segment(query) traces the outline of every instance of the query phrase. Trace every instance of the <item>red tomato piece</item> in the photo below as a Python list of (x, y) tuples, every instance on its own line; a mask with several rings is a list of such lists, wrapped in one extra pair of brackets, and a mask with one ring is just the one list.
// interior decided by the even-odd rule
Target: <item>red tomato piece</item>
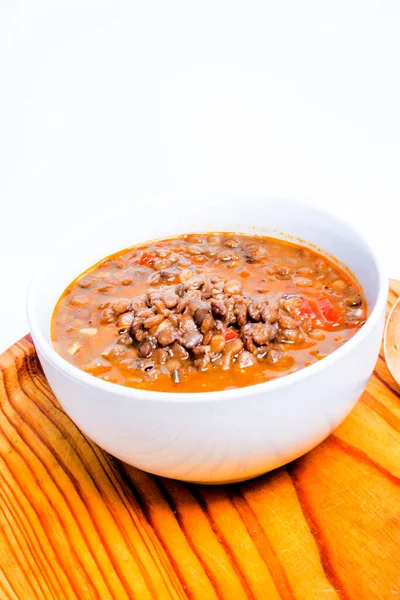
[(301, 303), (299, 306), (298, 310), (300, 315), (313, 320), (317, 320), (319, 319), (319, 315), (317, 310), (311, 302), (311, 301), (305, 298), (303, 298)]
[(225, 330), (224, 334), (225, 340), (228, 342), (233, 340), (239, 337), (239, 333), (235, 330), (233, 328), (229, 328), (229, 327)]
[(317, 297), (316, 302), (317, 306), (320, 312), (326, 321), (327, 321), (331, 324), (337, 324), (340, 320), (340, 314), (334, 305), (329, 298), (325, 296), (322, 296), (318, 298)]
[(140, 256), (139, 263), (140, 265), (149, 266), (153, 266), (156, 261), (156, 253), (154, 252), (144, 252), (141, 257)]

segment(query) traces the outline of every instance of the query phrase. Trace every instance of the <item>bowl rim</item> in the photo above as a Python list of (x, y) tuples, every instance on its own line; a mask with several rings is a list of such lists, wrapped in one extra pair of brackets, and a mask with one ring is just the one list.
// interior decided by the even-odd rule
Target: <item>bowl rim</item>
[[(288, 199), (276, 199), (266, 195), (258, 195), (240, 196), (220, 194), (199, 194), (195, 196), (191, 193), (190, 198), (194, 197), (211, 199), (215, 197), (220, 198), (224, 197), (241, 201), (257, 200), (270, 201), (275, 200), (288, 202), (314, 211), (350, 228), (365, 245), (377, 270), (379, 287), (375, 305), (362, 328), (348, 341), (318, 362), (294, 372), (272, 380), (242, 387), (216, 391), (198, 392), (166, 392), (141, 389), (105, 381), (80, 369), (59, 355), (43, 334), (37, 319), (34, 304), (34, 300), (40, 278), (40, 272), (33, 278), (29, 286), (26, 306), (27, 318), (35, 345), (39, 351), (56, 370), (71, 379), (76, 380), (82, 385), (93, 388), (110, 394), (138, 400), (157, 402), (191, 403), (224, 401), (251, 395), (272, 392), (295, 384), (299, 381), (309, 379), (348, 355), (353, 349), (362, 344), (376, 324), (386, 306), (389, 287), (389, 281), (383, 261), (366, 234), (344, 218), (333, 213), (327, 209), (318, 207), (311, 203), (302, 200)], [(157, 196), (158, 200), (175, 199), (182, 197), (178, 194)]]

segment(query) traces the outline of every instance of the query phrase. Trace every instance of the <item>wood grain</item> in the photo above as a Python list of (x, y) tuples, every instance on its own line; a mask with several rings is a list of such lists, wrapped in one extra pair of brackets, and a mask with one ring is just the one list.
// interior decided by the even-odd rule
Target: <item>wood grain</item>
[[(13, 600), (142, 599), (240, 600), (244, 599), (281, 600), (364, 600), (400, 598), (400, 391), (380, 356), (366, 392), (349, 417), (324, 443), (302, 458), (284, 468), (247, 483), (221, 487), (204, 487), (153, 477), (117, 461), (96, 446), (75, 427), (56, 402), (40, 367), (29, 335), (0, 356), (0, 598)], [(400, 295), (400, 282), (391, 282), (389, 305)]]

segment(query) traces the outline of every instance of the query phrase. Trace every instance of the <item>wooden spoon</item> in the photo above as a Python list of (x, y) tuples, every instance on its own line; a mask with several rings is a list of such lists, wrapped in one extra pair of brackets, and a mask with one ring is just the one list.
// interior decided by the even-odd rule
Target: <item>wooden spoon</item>
[(388, 368), (396, 382), (400, 385), (400, 298), (395, 304), (392, 309), (387, 320), (384, 336), (384, 352)]

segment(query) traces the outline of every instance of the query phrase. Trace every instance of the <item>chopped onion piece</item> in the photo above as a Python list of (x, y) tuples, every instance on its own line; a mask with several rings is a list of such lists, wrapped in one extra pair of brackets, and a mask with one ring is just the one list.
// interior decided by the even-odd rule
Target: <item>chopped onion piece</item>
[(67, 350), (69, 354), (74, 355), (81, 349), (81, 344), (80, 344), (77, 342), (76, 342), (72, 344), (68, 350)]

